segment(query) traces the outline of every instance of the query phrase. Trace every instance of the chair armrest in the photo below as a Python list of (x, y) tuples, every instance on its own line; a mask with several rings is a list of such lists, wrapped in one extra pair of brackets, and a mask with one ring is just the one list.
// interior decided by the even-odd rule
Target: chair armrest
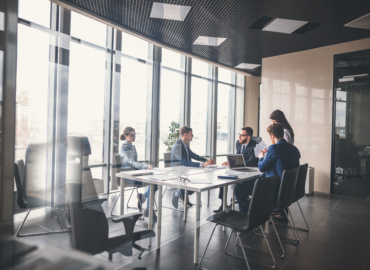
[(144, 214), (140, 212), (133, 212), (135, 213), (131, 213), (116, 217), (111, 220), (115, 223), (117, 223), (123, 221), (126, 219), (132, 219), (137, 217), (138, 218)]

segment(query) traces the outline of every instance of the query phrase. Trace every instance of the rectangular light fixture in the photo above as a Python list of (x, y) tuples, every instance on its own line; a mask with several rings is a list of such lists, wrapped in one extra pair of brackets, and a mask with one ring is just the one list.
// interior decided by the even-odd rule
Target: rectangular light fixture
[(199, 36), (194, 42), (193, 44), (196, 45), (216, 46), (218, 46), (222, 44), (226, 39), (226, 38), (217, 37)]
[(5, 14), (2, 12), (0, 12), (0, 31), (5, 31)]
[(308, 21), (304, 21), (292, 20), (286, 19), (276, 18), (268, 24), (261, 30), (266, 31), (277, 32), (281, 33), (290, 34), (292, 33), (303, 26), (308, 23)]
[(189, 6), (176, 5), (170, 4), (166, 4), (154, 2), (152, 8), (151, 14), (150, 17), (153, 18), (164, 19), (171, 20), (184, 21), (191, 7)]
[(260, 64), (254, 64), (246, 63), (242, 63), (236, 66), (235, 67), (235, 68), (242, 69), (247, 69), (251, 70), (256, 68), (260, 66)]

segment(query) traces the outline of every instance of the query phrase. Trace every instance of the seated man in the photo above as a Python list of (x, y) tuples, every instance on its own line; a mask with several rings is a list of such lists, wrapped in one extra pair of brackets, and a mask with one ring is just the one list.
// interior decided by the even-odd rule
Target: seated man
[[(258, 165), (258, 158), (256, 158), (254, 153), (254, 149), (256, 146), (256, 142), (252, 140), (251, 139), (253, 135), (253, 129), (250, 127), (243, 127), (240, 132), (239, 135), (239, 139), (236, 143), (236, 153), (239, 154), (243, 154), (244, 159), (246, 167), (257, 167)], [(220, 188), (219, 193), (219, 199), (221, 199), (221, 204), (219, 208), (213, 211), (214, 212), (216, 213), (222, 211), (223, 207), (223, 188)], [(225, 162), (221, 165), (225, 166), (229, 166), (228, 162)]]
[[(278, 193), (280, 186), (280, 181), (284, 170), (299, 167), (300, 152), (294, 145), (287, 143), (284, 137), (284, 130), (280, 124), (274, 123), (267, 128), (267, 131), (273, 144), (268, 147), (267, 151), (262, 151), (259, 155), (260, 158), (258, 162), (259, 171), (264, 172), (264, 177), (277, 176), (279, 182), (276, 187), (275, 196), (277, 198)], [(247, 181), (237, 185), (234, 192), (238, 201), (239, 207), (241, 212), (248, 212), (248, 204), (245, 203), (249, 198), (252, 193), (255, 181)]]
[[(194, 136), (191, 128), (186, 126), (185, 126), (180, 129), (180, 137), (182, 138), (175, 142), (172, 148), (171, 155), (171, 166), (182, 166), (180, 165), (191, 167), (204, 167), (210, 165), (214, 163), (212, 159), (207, 160), (204, 158), (197, 155), (191, 151), (188, 144), (192, 140)], [(178, 208), (178, 202), (180, 195), (183, 200), (184, 198), (184, 189), (173, 192), (172, 199), (172, 203), (175, 208)], [(192, 159), (194, 159), (202, 162), (193, 162)], [(189, 191), (190, 195), (195, 192)], [(188, 203), (189, 206), (192, 206), (192, 204)]]

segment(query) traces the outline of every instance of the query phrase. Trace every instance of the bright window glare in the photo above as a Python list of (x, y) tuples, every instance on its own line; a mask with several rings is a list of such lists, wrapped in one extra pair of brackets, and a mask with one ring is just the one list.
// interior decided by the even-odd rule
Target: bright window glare
[(217, 116), (217, 155), (224, 154), (228, 154), (228, 145), (229, 135), (229, 111), (230, 95), (231, 87), (220, 83), (218, 85), (218, 93)]
[(21, 18), (40, 25), (50, 28), (50, 16), (51, 2), (48, 0), (19, 0), (18, 9), (18, 16)]
[(232, 76), (236, 74), (231, 71), (226, 69), (220, 68), (218, 68), (218, 80), (223, 82), (231, 84), (233, 82), (232, 77)]
[(122, 33), (122, 51), (124, 54), (132, 56), (141, 59), (145, 60), (149, 59), (150, 53), (149, 51), (151, 47), (148, 42), (147, 42), (132, 35), (126, 33)]
[(212, 76), (212, 74), (208, 71), (210, 70), (210, 66), (208, 63), (201, 61), (198, 60), (193, 58), (192, 61), (192, 74), (193, 74), (206, 78), (211, 78)]
[(163, 48), (162, 51), (162, 65), (168, 67), (179, 70), (184, 70), (184, 66), (185, 56), (170, 50)]
[(75, 12), (71, 12), (71, 36), (75, 37), (82, 40), (90, 42), (103, 47), (106, 47), (106, 38), (107, 26), (104, 24), (79, 14)]

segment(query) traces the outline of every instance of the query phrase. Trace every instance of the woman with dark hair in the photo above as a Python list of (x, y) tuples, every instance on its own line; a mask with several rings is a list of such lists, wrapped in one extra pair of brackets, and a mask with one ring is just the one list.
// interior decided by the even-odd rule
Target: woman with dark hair
[(279, 110), (276, 110), (271, 113), (270, 118), (271, 122), (280, 124), (283, 127), (284, 131), (284, 138), (288, 143), (293, 144), (294, 144), (294, 134), (293, 130), (291, 126), (287, 120), (283, 112)]
[[(137, 161), (137, 153), (135, 145), (132, 144), (135, 142), (136, 136), (135, 129), (131, 127), (126, 127), (120, 137), (123, 142), (120, 149), (121, 163), (121, 167), (128, 169), (132, 168), (137, 169), (152, 169), (152, 165), (144, 164), (146, 163), (141, 163)], [(147, 191), (143, 194), (139, 193), (138, 196), (138, 207), (141, 212), (142, 210), (142, 205), (149, 196), (150, 186)], [(148, 217), (149, 207), (144, 211), (144, 216)], [(142, 183), (138, 181), (133, 182), (137, 185), (142, 185)], [(157, 186), (155, 186), (155, 191), (157, 190)], [(154, 220), (156, 217), (154, 214)], [(149, 199), (148, 202), (149, 204)]]

